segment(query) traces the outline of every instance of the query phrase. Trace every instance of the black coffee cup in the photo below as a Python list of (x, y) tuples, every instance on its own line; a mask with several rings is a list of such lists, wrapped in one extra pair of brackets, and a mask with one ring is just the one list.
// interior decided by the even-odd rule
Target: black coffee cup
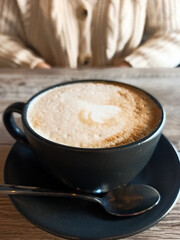
[[(33, 149), (39, 156), (38, 161), (44, 168), (47, 171), (55, 177), (58, 181), (63, 182), (74, 189), (87, 192), (96, 193), (106, 192), (115, 188), (122, 184), (126, 184), (139, 174), (142, 169), (143, 169), (150, 159), (156, 147), (165, 123), (165, 113), (161, 104), (151, 95), (145, 92), (158, 106), (162, 113), (160, 122), (154, 131), (147, 136), (135, 142), (125, 145), (107, 148), (83, 148), (67, 146), (53, 142), (42, 137), (35, 132), (30, 126), (27, 120), (27, 111), (29, 106), (34, 99), (42, 93), (58, 86), (63, 86), (68, 84), (72, 84), (95, 81), (93, 80), (83, 80), (79, 81), (64, 83), (45, 89), (35, 95), (26, 103), (18, 102), (11, 105), (4, 111), (3, 117), (4, 123), (8, 131), (11, 135), (14, 138), (19, 142)], [(13, 115), (14, 112), (21, 114), (24, 131), (20, 130), (20, 129), (15, 122)], [(102, 82), (117, 83), (116, 82), (101, 80), (96, 80), (99, 82), (104, 81)]]

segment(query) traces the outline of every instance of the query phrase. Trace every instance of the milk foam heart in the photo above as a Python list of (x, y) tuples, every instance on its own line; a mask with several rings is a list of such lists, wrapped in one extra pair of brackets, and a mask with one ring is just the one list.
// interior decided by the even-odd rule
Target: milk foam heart
[(102, 105), (90, 104), (86, 103), (86, 109), (82, 110), (82, 112), (81, 113), (85, 123), (86, 120), (88, 122), (90, 120), (95, 123), (105, 124), (109, 119), (111, 119), (121, 112), (121, 109), (118, 107), (111, 105)]
[(65, 145), (76, 147), (89, 148), (104, 148), (128, 144), (146, 136), (156, 128), (161, 119), (161, 111), (155, 102), (146, 94), (140, 90), (126, 85), (117, 83), (118, 84), (103, 82), (83, 82), (79, 83), (69, 84), (53, 88), (37, 96), (29, 105), (27, 113), (27, 119), (30, 126), (37, 134), (51, 141)]

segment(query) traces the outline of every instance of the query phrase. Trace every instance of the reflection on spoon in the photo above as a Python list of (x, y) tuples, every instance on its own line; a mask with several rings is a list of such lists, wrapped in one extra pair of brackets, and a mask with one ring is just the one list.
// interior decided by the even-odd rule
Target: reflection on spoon
[(157, 190), (150, 186), (141, 184), (133, 185), (127, 185), (121, 186), (111, 191), (106, 193), (103, 197), (98, 197), (94, 195), (83, 194), (79, 193), (63, 193), (51, 190), (49, 190), (37, 187), (19, 186), (5, 184), (0, 186), (0, 194), (17, 195), (47, 196), (56, 197), (76, 198), (86, 200), (99, 203), (109, 213), (113, 215), (124, 217), (125, 216), (132, 216), (136, 215), (141, 214), (151, 209), (160, 202), (160, 195)]

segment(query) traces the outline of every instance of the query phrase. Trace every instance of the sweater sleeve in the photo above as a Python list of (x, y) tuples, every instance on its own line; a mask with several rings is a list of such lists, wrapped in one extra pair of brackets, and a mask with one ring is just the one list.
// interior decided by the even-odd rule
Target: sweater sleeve
[(43, 61), (43, 59), (37, 56), (21, 42), (21, 40), (16, 37), (12, 36), (4, 35), (0, 34), (0, 67), (11, 67), (16, 68), (20, 67), (27, 68), (34, 68), (37, 63)]
[(42, 58), (37, 56), (32, 50), (27, 47), (25, 41), (24, 42), (25, 36), (25, 35), (17, 3), (15, 0), (1, 0), (0, 3), (0, 67), (13, 67), (18, 68), (16, 67), (33, 68), (39, 62), (43, 61), (43, 59)]
[(124, 59), (129, 62), (133, 67), (138, 68), (144, 68), (167, 67), (176, 67), (180, 62), (180, 0), (166, 0), (160, 1), (152, 0), (148, 0), (147, 7), (147, 15), (146, 26), (145, 31), (146, 39), (142, 45), (141, 45)]

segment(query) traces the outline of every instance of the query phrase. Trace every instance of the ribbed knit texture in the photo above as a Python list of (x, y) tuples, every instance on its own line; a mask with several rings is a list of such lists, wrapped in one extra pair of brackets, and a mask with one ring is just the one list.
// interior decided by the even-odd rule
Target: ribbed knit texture
[[(83, 63), (88, 59), (88, 66), (104, 66), (111, 65), (113, 59), (119, 58), (128, 61), (133, 67), (140, 68), (167, 67), (176, 67), (180, 62), (180, 0), (0, 0), (0, 67), (22, 67), (33, 68), (38, 62), (43, 61), (55, 66), (75, 68), (83, 66)], [(142, 36), (145, 36), (145, 40), (142, 44)]]

